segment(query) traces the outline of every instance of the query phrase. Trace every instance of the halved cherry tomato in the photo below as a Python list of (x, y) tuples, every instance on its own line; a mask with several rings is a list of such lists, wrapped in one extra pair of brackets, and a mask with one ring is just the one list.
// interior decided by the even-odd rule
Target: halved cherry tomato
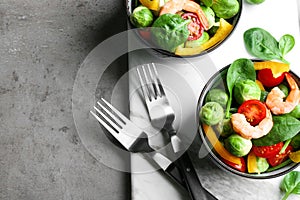
[(146, 28), (142, 29), (139, 29), (138, 31), (142, 38), (148, 41), (150, 41), (151, 37), (150, 29)]
[(283, 81), (284, 77), (284, 73), (283, 73), (279, 76), (275, 78), (271, 70), (272, 69), (264, 68), (266, 69), (259, 70), (257, 76), (258, 79), (264, 86), (269, 87), (273, 87), (278, 85)]
[(199, 39), (202, 35), (204, 30), (204, 28), (200, 21), (198, 16), (194, 13), (188, 12), (187, 13), (183, 13), (182, 16), (183, 19), (190, 19), (191, 21), (188, 25), (188, 29), (190, 33), (188, 37), (188, 40), (195, 40)]
[(248, 100), (242, 103), (240, 107), (238, 109), (238, 113), (244, 114), (248, 122), (253, 126), (257, 125), (262, 120), (266, 117), (266, 107), (263, 103), (258, 100), (254, 100)]
[(290, 145), (288, 145), (288, 146), (283, 153), (278, 153), (274, 156), (269, 158), (267, 158), (268, 163), (272, 166), (273, 166), (273, 167), (278, 165), (280, 164), (288, 158), (289, 152), (290, 154), (293, 150), (293, 147)]
[(252, 149), (253, 152), (256, 156), (266, 158), (274, 157), (275, 155), (279, 153), (282, 148), (284, 144), (283, 142), (279, 142), (279, 143), (269, 146), (253, 146)]
[(243, 157), (240, 157), (241, 164), (237, 164), (229, 161), (225, 159), (221, 158), (222, 161), (231, 167), (238, 170), (238, 171), (245, 172), (246, 172), (246, 166), (245, 161)]

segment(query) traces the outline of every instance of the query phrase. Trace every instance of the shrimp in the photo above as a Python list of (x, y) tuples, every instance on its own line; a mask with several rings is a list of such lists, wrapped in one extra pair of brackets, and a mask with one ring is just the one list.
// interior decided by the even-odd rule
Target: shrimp
[(272, 111), (272, 113), (277, 115), (291, 112), (299, 103), (300, 99), (300, 91), (296, 82), (289, 73), (285, 73), (285, 76), (290, 87), (290, 92), (285, 101), (282, 100), (285, 96), (283, 92), (277, 87), (273, 88), (268, 95), (266, 100), (266, 104), (268, 108)]
[(250, 124), (247, 120), (244, 114), (238, 113), (236, 113), (232, 114), (231, 119), (233, 129), (236, 133), (240, 134), (243, 138), (250, 139), (254, 138), (254, 139), (262, 137), (267, 134), (269, 133), (273, 126), (272, 114), (271, 113), (269, 109), (267, 109), (266, 116), (258, 125), (254, 126), (250, 125)]
[(195, 13), (198, 17), (205, 30), (208, 30), (209, 26), (209, 23), (204, 13), (199, 4), (193, 1), (189, 0), (170, 0), (161, 8), (159, 16), (160, 15), (164, 15), (162, 14), (170, 13), (174, 14), (182, 10), (186, 10), (186, 11)]

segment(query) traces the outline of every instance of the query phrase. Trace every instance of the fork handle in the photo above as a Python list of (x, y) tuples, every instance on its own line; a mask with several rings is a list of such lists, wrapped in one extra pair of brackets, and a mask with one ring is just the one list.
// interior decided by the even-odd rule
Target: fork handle
[(180, 172), (181, 175), (189, 193), (192, 200), (217, 200), (217, 198), (210, 193), (204, 188), (203, 187), (199, 180), (195, 170), (192, 164), (189, 156), (187, 152), (185, 152), (181, 157), (176, 160), (174, 164), (179, 168)]

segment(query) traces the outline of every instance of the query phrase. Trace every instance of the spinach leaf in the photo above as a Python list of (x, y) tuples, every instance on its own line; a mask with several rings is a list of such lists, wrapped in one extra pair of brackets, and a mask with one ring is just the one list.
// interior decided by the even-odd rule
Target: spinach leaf
[(286, 34), (282, 36), (279, 41), (279, 48), (282, 56), (286, 55), (294, 46), (295, 44), (295, 40), (293, 36), (288, 34)]
[(248, 79), (255, 81), (256, 77), (256, 75), (253, 63), (251, 60), (243, 58), (241, 58), (236, 60), (235, 60), (230, 66), (228, 69), (226, 78), (228, 90), (229, 92), (229, 98), (227, 103), (226, 112), (226, 118), (228, 118), (230, 114), (230, 110), (233, 96), (233, 89), (236, 82), (241, 80)]
[(300, 132), (300, 121), (297, 119), (289, 115), (282, 115), (280, 116), (273, 116), (273, 122), (274, 124), (271, 130), (267, 135), (262, 137), (258, 139), (253, 139), (252, 141), (254, 146), (268, 146), (279, 143), (279, 142), (284, 141), (285, 141), (292, 138)]
[(263, 29), (259, 28), (252, 28), (245, 31), (244, 36), (244, 40), (245, 46), (248, 52), (252, 55), (264, 60), (270, 60), (275, 59), (280, 60), (286, 63), (288, 63), (282, 56), (282, 55), (279, 48), (279, 44), (278, 42), (270, 33)]
[(300, 172), (298, 171), (293, 171), (285, 175), (285, 176), (282, 181), (280, 185), (280, 189), (286, 193), (282, 199), (282, 200), (286, 200), (290, 194), (299, 194), (300, 196)]
[(151, 33), (153, 37), (154, 41), (157, 45), (165, 50), (172, 52), (174, 52), (177, 46), (178, 46), (184, 43), (187, 39), (189, 35), (188, 25), (190, 22), (190, 20), (186, 20), (182, 19), (179, 15), (175, 14), (168, 14), (170, 13), (159, 16), (154, 22), (151, 29)]

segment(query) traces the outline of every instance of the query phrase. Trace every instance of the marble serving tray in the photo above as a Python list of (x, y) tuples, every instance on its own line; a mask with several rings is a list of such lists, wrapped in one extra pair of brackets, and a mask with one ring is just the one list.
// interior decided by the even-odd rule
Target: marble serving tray
[[(296, 44), (294, 48), (285, 58), (291, 63), (291, 68), (296, 74), (300, 74), (299, 61), (298, 57), (300, 52), (299, 21), (297, 6), (297, 0), (284, 1), (280, 0), (267, 0), (259, 5), (251, 5), (244, 3), (243, 9), (239, 23), (229, 39), (224, 42), (223, 45), (212, 52), (204, 56), (184, 59), (164, 56), (150, 49), (143, 49), (146, 47), (132, 34), (129, 35), (129, 46), (136, 50), (129, 53), (129, 86), (130, 118), (138, 125), (153, 133), (153, 137), (151, 137), (151, 143), (158, 145), (165, 146), (162, 139), (150, 125), (145, 106), (142, 101), (139, 91), (138, 81), (135, 70), (136, 66), (151, 62), (158, 63), (158, 70), (164, 85), (167, 89), (167, 94), (176, 113), (175, 125), (180, 135), (184, 135), (187, 139), (185, 144), (190, 144), (192, 139), (197, 133), (197, 124), (195, 120), (197, 101), (203, 87), (212, 74), (221, 68), (231, 63), (238, 58), (253, 58), (246, 52), (243, 41), (243, 33), (248, 29), (254, 27), (261, 27), (268, 31), (278, 39), (283, 35), (288, 33), (294, 36), (296, 40)], [(193, 158), (194, 165), (203, 185), (220, 200), (229, 200), (244, 199), (251, 200), (280, 199), (283, 194), (279, 191), (279, 184), (283, 177), (280, 177), (268, 180), (250, 180), (225, 172), (218, 168), (209, 160), (203, 155), (196, 151), (190, 151)], [(173, 182), (140, 154), (131, 154), (132, 188), (132, 199), (137, 200), (158, 200), (162, 199), (167, 200), (182, 200), (189, 199), (188, 194), (179, 186)], [(300, 197), (291, 195), (290, 199), (296, 199)]]

